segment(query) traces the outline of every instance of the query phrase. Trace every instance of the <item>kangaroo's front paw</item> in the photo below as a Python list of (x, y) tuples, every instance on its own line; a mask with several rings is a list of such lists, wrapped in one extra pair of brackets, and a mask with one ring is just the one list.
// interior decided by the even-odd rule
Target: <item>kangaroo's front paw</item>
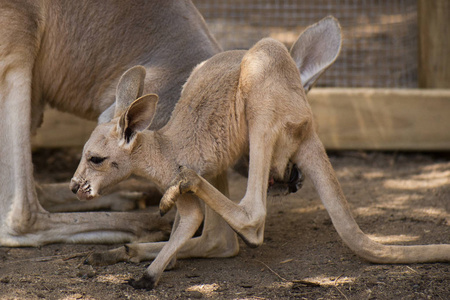
[(162, 198), (160, 202), (159, 208), (160, 210), (160, 215), (163, 216), (175, 205), (176, 199), (180, 194), (179, 183), (175, 185), (172, 185), (167, 189)]
[(172, 182), (169, 187), (164, 194), (160, 202), (160, 212), (161, 216), (168, 212), (175, 204), (177, 197), (182, 194), (189, 193), (195, 193), (198, 185), (200, 184), (201, 180), (198, 174), (194, 171), (185, 167), (180, 167), (180, 172)]
[(144, 273), (144, 275), (138, 280), (130, 279), (128, 280), (128, 284), (132, 286), (133, 288), (137, 289), (141, 289), (152, 290), (155, 286), (156, 285), (155, 281), (151, 276), (146, 273)]
[(178, 176), (180, 178), (181, 178), (179, 187), (180, 191), (180, 194), (189, 193), (196, 193), (197, 189), (201, 182), (201, 178), (200, 177), (194, 170), (186, 168), (187, 167), (180, 167), (180, 172)]

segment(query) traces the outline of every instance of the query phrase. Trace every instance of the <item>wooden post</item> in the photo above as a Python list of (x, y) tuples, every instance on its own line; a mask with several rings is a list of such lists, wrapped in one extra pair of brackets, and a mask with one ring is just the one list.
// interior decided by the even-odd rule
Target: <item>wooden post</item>
[(419, 79), (419, 87), (424, 88), (450, 88), (450, 0), (418, 0), (418, 14), (419, 36), (419, 67), (418, 71)]

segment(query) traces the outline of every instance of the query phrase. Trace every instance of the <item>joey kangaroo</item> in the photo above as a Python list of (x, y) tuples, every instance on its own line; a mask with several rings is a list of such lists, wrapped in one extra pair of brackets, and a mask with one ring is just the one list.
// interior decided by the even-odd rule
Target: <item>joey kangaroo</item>
[[(190, 0), (161, 0), (143, 1), (111, 0), (106, 2), (83, 0), (74, 1), (14, 0), (2, 0), (0, 4), (0, 246), (36, 246), (55, 242), (110, 243), (162, 239), (160, 230), (170, 231), (170, 226), (157, 216), (147, 214), (91, 212), (87, 213), (49, 213), (40, 204), (50, 197), (63, 201), (66, 195), (76, 198), (65, 185), (63, 190), (48, 186), (36, 189), (33, 177), (30, 137), (41, 123), (44, 106), (48, 104), (60, 110), (70, 112), (81, 117), (105, 122), (111, 120), (115, 107), (115, 89), (122, 73), (134, 65), (142, 65), (148, 74), (133, 97), (138, 97), (141, 93), (156, 92), (161, 98), (151, 128), (157, 129), (166, 124), (180, 94), (181, 88), (195, 65), (221, 51), (219, 46), (209, 32), (203, 19)], [(226, 192), (226, 178), (222, 175), (221, 190)], [(229, 229), (230, 235), (235, 234)]]
[[(282, 44), (272, 39), (263, 39), (247, 51), (229, 51), (218, 54), (196, 66), (183, 88), (180, 99), (168, 123), (159, 130), (146, 130), (151, 123), (157, 108), (158, 95), (150, 94), (138, 98), (128, 97), (121, 91), (133, 89), (128, 85), (119, 85), (115, 114), (112, 121), (97, 126), (83, 150), (83, 157), (71, 183), (72, 190), (81, 199), (93, 199), (107, 187), (135, 174), (149, 178), (166, 191), (160, 203), (160, 209), (163, 214), (176, 204), (178, 217), (169, 242), (134, 244), (91, 258), (91, 262), (118, 256), (128, 256), (137, 261), (155, 258), (140, 280), (130, 280), (130, 284), (137, 288), (152, 289), (157, 283), (164, 269), (177, 257), (187, 257), (187, 252), (195, 241), (192, 237), (203, 220), (202, 203), (219, 214), (250, 247), (262, 245), (266, 213), (266, 196), (269, 178), (282, 180), (290, 163), (298, 165), (311, 179), (341, 238), (356, 254), (369, 261), (377, 263), (402, 263), (450, 261), (450, 245), (400, 246), (386, 246), (373, 241), (361, 231), (353, 218), (323, 146), (315, 131), (312, 113), (305, 93), (328, 66), (332, 64), (340, 51), (341, 33), (337, 20), (328, 17), (306, 29), (289, 52)], [(231, 166), (246, 152), (250, 158), (247, 190), (243, 199), (236, 203), (230, 200), (205, 179), (213, 178)], [(135, 67), (123, 75), (123, 81), (141, 67)]]

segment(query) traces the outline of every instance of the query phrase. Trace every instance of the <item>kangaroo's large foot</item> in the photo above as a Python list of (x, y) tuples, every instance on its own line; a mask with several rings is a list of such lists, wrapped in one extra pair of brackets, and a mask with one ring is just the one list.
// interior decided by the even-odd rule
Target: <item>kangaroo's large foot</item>
[[(0, 245), (12, 247), (36, 246), (53, 243), (119, 243), (140, 241), (143, 242), (166, 240), (169, 236), (171, 226), (167, 219), (151, 213), (139, 213), (117, 212), (113, 213), (105, 212), (73, 213), (62, 213), (32, 212), (34, 222), (28, 226), (19, 227), (20, 231), (16, 230), (10, 229), (11, 232), (0, 230)], [(19, 219), (17, 224), (22, 224)]]
[(158, 205), (162, 195), (158, 188), (153, 183), (137, 178), (131, 178), (112, 187), (107, 190), (105, 196), (89, 201), (80, 201), (69, 188), (69, 183), (60, 183), (36, 185), (36, 189), (39, 201), (46, 210), (52, 212), (69, 212), (92, 211), (100, 210), (123, 211), (127, 211), (139, 208), (143, 208), (154, 205)]

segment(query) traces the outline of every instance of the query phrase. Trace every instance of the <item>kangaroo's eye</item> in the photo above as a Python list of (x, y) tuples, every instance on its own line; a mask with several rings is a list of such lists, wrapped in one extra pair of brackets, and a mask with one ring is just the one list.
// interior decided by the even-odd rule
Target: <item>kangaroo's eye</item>
[(89, 161), (95, 164), (100, 164), (107, 158), (105, 157), (98, 157), (94, 156), (90, 158)]

